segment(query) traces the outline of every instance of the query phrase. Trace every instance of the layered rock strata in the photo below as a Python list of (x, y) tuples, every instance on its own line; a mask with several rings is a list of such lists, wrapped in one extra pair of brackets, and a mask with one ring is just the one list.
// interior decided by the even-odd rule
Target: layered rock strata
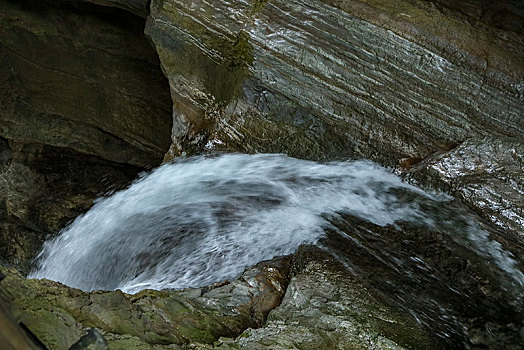
[[(521, 61), (522, 36), (511, 32), (494, 45), (485, 47), (485, 58), (467, 41), (492, 33), (486, 28), (474, 29), (454, 18), (438, 17), (458, 33), (455, 40), (447, 40), (449, 32), (436, 39), (434, 24), (424, 22), (429, 15), (416, 6), (405, 4), (389, 8), (379, 1), (365, 5), (359, 2), (313, 1), (218, 1), (211, 4), (205, 1), (153, 0), (145, 31), (154, 42), (170, 85), (174, 102), (173, 155), (202, 150), (205, 144), (251, 152), (281, 152), (296, 156), (317, 159), (350, 156), (371, 158), (383, 164), (397, 165), (408, 159), (421, 159), (437, 151), (450, 149), (469, 137), (490, 134), (523, 138), (522, 66)], [(402, 22), (402, 13), (406, 18), (415, 17), (412, 22)], [(515, 63), (511, 67), (503, 66), (508, 60)], [(487, 59), (494, 60), (488, 67)]]
[[(513, 1), (497, 1), (491, 7), (482, 2), (356, 0), (229, 0), (151, 0), (110, 0), (16, 1), (0, 0), (0, 257), (25, 269), (45, 238), (92, 205), (93, 199), (109, 190), (121, 188), (143, 168), (157, 165), (171, 143), (166, 159), (210, 151), (280, 152), (297, 157), (321, 160), (362, 156), (395, 168), (427, 186), (449, 191), (502, 228), (491, 236), (511, 245), (521, 270), (523, 219), (522, 207), (524, 119), (522, 7)], [(301, 251), (295, 259), (294, 277), (289, 281), (289, 262), (259, 264), (234, 282), (183, 291), (144, 291), (132, 297), (117, 291), (85, 293), (50, 281), (25, 280), (13, 270), (2, 270), (9, 276), (0, 283), (20, 309), (24, 324), (50, 348), (68, 348), (91, 327), (99, 328), (111, 348), (293, 348), (440, 348), (448, 346), (422, 330), (408, 313), (376, 291), (387, 292), (406, 277), (395, 277), (390, 282), (391, 266), (370, 268), (367, 276), (346, 269), (331, 256)], [(450, 242), (437, 233), (396, 227), (377, 228), (353, 219), (348, 227), (368, 248), (335, 246), (363, 259), (352, 267), (365, 270), (369, 251), (386, 261), (389, 257), (373, 248), (380, 247), (381, 235), (395, 238), (387, 245), (418, 254), (430, 263), (412, 260), (404, 270), (427, 269), (427, 289), (422, 290), (426, 298), (441, 291), (461, 306), (449, 314), (469, 346), (511, 348), (522, 341), (522, 307), (512, 301), (509, 288), (499, 288), (496, 276), (479, 274), (481, 263), (465, 254), (455, 258)], [(460, 301), (466, 294), (485, 306), (485, 312)], [(148, 18), (144, 29), (154, 48), (143, 38), (144, 21), (138, 17)], [(430, 311), (438, 315), (440, 305), (433, 303)], [(445, 283), (461, 287), (451, 293)], [(411, 296), (398, 290), (395, 296)]]
[[(490, 11), (475, 15), (482, 6), (461, 5), (467, 15), (461, 14), (446, 2), (365, 0), (361, 1), (219, 1), (211, 3), (203, 1), (153, 0), (145, 31), (158, 51), (164, 71), (169, 80), (174, 103), (172, 145), (167, 158), (183, 154), (189, 155), (208, 150), (254, 152), (280, 152), (296, 157), (320, 160), (352, 157), (372, 159), (382, 164), (405, 170), (424, 159), (451, 150), (466, 140), (487, 137), (512, 138), (521, 145), (524, 138), (523, 59), (522, 10), (513, 5), (500, 9), (501, 18), (514, 18), (508, 25), (495, 26)], [(524, 177), (521, 169), (515, 176)], [(524, 231), (521, 223), (515, 229)], [(429, 186), (442, 186), (440, 181)]]

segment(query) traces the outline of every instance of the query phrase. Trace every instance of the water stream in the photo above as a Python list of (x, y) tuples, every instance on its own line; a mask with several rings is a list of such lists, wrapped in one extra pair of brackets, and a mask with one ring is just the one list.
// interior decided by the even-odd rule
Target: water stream
[[(488, 303), (482, 317), (515, 317), (521, 314), (524, 277), (517, 259), (498, 242), (477, 217), (452, 202), (451, 198), (428, 193), (406, 183), (385, 169), (369, 161), (319, 163), (291, 158), (281, 155), (252, 155), (230, 154), (213, 157), (196, 157), (164, 165), (140, 178), (126, 189), (98, 200), (93, 207), (45, 244), (29, 277), (51, 279), (86, 291), (119, 289), (132, 294), (146, 288), (154, 289), (195, 287), (235, 278), (246, 268), (266, 259), (292, 253), (303, 243), (317, 244), (328, 250), (380, 291), (391, 294), (399, 305), (407, 309), (423, 324), (439, 322), (438, 332), (445, 338), (462, 326), (456, 315), (464, 315), (477, 303)], [(495, 296), (492, 300), (485, 297), (487, 288)], [(489, 282), (487, 287), (479, 287), (480, 280)]]

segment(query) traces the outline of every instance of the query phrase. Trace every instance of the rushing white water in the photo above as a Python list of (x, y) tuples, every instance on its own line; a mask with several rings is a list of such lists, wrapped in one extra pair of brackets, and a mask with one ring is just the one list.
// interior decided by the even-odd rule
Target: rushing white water
[(88, 291), (95, 289), (119, 289), (131, 293), (147, 288), (157, 289), (194, 287), (236, 277), (247, 267), (275, 256), (292, 253), (303, 243), (313, 243), (323, 236), (328, 217), (342, 211), (383, 226), (401, 220), (433, 225), (431, 217), (422, 212), (415, 201), (399, 200), (394, 190), (401, 189), (432, 200), (436, 199), (418, 189), (403, 182), (388, 171), (369, 161), (335, 162), (324, 164), (290, 158), (282, 155), (251, 155), (231, 154), (210, 158), (198, 157), (162, 166), (138, 180), (127, 189), (100, 200), (85, 214), (79, 217), (53, 240), (46, 242), (38, 260), (38, 267), (29, 277), (51, 279)]

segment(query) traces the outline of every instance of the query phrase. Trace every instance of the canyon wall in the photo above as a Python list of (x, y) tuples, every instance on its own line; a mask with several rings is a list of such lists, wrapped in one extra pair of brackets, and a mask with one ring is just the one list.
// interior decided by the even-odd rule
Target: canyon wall
[[(302, 158), (324, 161), (353, 158), (370, 158), (425, 188), (447, 191), (486, 219), (484, 224), (521, 264), (524, 241), (524, 9), (521, 1), (375, 0), (56, 0), (0, 0), (0, 261), (26, 273), (42, 243), (91, 206), (97, 197), (126, 186), (140, 172), (177, 157), (220, 152), (276, 152)], [(22, 312), (22, 320), (51, 348), (67, 348), (91, 327), (100, 328), (109, 342), (120, 347), (168, 348), (193, 342), (193, 348), (207, 349), (214, 344), (223, 348), (288, 348), (292, 345), (335, 347), (333, 338), (349, 347), (373, 343), (379, 348), (446, 347), (417, 324), (407, 311), (392, 307), (385, 296), (367, 292), (371, 283), (337, 263), (331, 255), (302, 248), (292, 265), (262, 268), (270, 280), (260, 284), (249, 269), (240, 280), (183, 292), (145, 292), (134, 297), (117, 292), (84, 293), (49, 281), (26, 280), (14, 270), (1, 267), (0, 282)], [(490, 314), (490, 304), (502, 303), (489, 279), (481, 279), (467, 258), (443, 254), (452, 243), (437, 234), (433, 246), (421, 239), (420, 247), (443, 271), (443, 281), (467, 281), (463, 290), (474, 290), (476, 300), (485, 300), (485, 311), (469, 307), (463, 313), (466, 332), (456, 336), (472, 346), (510, 348), (522, 339), (522, 323), (514, 322), (522, 313), (518, 306), (503, 304), (504, 313)], [(424, 237), (420, 232), (358, 225), (356, 231), (363, 236), (376, 232), (393, 232), (393, 237)], [(257, 285), (272, 291), (262, 313), (255, 312), (249, 294)], [(233, 330), (223, 325), (234, 319)]]
[(171, 123), (171, 104), (167, 82), (161, 72), (157, 55), (143, 35), (144, 20), (123, 11), (83, 3), (79, 5), (57, 2), (27, 1), (2, 1), (0, 5), (0, 241), (2, 260), (24, 265), (33, 257), (49, 234), (55, 233), (68, 222), (90, 207), (94, 199), (108, 191), (123, 187), (143, 169), (158, 165), (169, 147)]

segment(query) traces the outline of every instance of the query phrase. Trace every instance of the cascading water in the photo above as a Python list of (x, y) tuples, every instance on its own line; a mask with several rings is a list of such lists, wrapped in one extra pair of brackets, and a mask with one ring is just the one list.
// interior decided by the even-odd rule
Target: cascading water
[[(325, 237), (325, 229), (332, 226), (331, 219), (341, 213), (348, 214), (379, 226), (394, 225), (398, 222), (410, 222), (429, 227), (441, 225), (432, 214), (424, 211), (419, 204), (419, 199), (440, 206), (442, 200), (405, 183), (388, 171), (369, 161), (332, 162), (323, 164), (290, 158), (282, 155), (253, 155), (231, 154), (209, 158), (198, 157), (164, 165), (139, 179), (127, 189), (100, 200), (85, 214), (78, 218), (51, 241), (46, 242), (37, 260), (37, 267), (28, 277), (46, 278), (88, 291), (96, 289), (120, 289), (131, 294), (146, 288), (157, 289), (195, 287), (237, 277), (246, 268), (271, 257), (293, 253), (302, 243), (314, 243)], [(524, 278), (510, 254), (506, 253), (497, 242), (490, 241), (485, 232), (469, 224), (466, 233), (453, 238), (461, 244), (477, 247), (478, 253), (489, 258), (518, 285), (524, 285)]]

